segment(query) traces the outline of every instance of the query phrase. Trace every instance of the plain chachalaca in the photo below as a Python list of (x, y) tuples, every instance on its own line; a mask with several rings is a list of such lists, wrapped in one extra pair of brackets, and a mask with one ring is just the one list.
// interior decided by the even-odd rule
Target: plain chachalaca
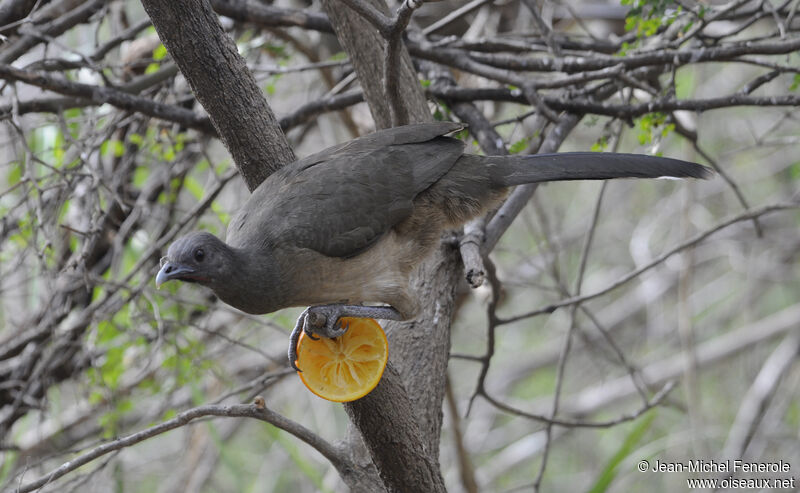
[[(465, 154), (463, 142), (445, 135), (464, 128), (460, 124), (442, 122), (404, 126), (379, 131), (322, 151), (282, 167), (257, 187), (229, 224), (226, 243), (206, 232), (195, 232), (177, 239), (170, 247), (155, 280), (158, 286), (171, 279), (198, 283), (210, 288), (223, 302), (251, 314), (262, 314), (293, 306), (311, 306), (300, 317), (290, 339), (290, 365), (295, 366), (294, 349), (301, 330), (329, 337), (339, 336), (347, 329), (338, 325), (339, 317), (347, 316), (402, 320), (415, 317), (417, 301), (409, 289), (409, 277), (413, 269), (429, 254), (446, 229), (456, 227), (499, 204), (510, 186), (535, 182), (588, 179), (679, 177), (709, 178), (711, 172), (707, 167), (675, 159), (629, 154), (583, 152), (508, 156), (481, 156)], [(365, 306), (360, 303), (384, 303), (389, 306)]]

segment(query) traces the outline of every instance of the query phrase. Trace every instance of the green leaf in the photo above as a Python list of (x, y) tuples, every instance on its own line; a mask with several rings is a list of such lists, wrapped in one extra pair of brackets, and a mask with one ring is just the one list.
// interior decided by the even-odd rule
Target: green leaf
[(230, 213), (229, 215), (218, 201), (212, 201), (211, 209), (218, 217), (221, 223), (227, 225), (230, 220)]
[(469, 136), (469, 132), (467, 129), (463, 129), (453, 134), (453, 137), (460, 140), (464, 140), (468, 138)]
[(793, 163), (788, 169), (788, 173), (792, 179), (796, 179), (800, 178), (800, 161)]
[(21, 162), (17, 161), (11, 161), (11, 166), (7, 174), (7, 181), (9, 185), (13, 186), (20, 182), (23, 175), (23, 167)]
[(118, 401), (116, 407), (117, 412), (121, 413), (125, 413), (131, 411), (134, 407), (133, 403), (130, 398), (126, 398)]
[(116, 157), (122, 157), (125, 153), (125, 146), (123, 142), (117, 139), (110, 139), (101, 143), (100, 149), (101, 155), (106, 156), (112, 154)]
[(109, 321), (104, 320), (98, 323), (97, 334), (97, 342), (100, 344), (109, 342), (114, 339), (121, 334), (116, 325)]
[[(623, 442), (618, 450), (611, 458), (588, 493), (602, 493), (608, 490), (610, 485), (618, 473), (618, 467), (634, 450), (652, 424), (657, 414), (656, 410), (652, 410), (640, 418)], [(626, 463), (631, 462), (631, 467), (636, 467), (634, 463), (630, 461), (626, 461)], [(642, 458), (635, 458), (638, 460), (644, 459)]]
[(116, 389), (120, 379), (125, 369), (123, 361), (123, 357), (125, 348), (121, 346), (108, 349), (105, 354), (105, 359), (99, 369), (102, 382), (110, 389)]
[(175, 160), (176, 155), (176, 151), (174, 147), (169, 145), (166, 145), (162, 153), (162, 158), (164, 161), (171, 162)]
[(4, 459), (0, 468), (0, 484), (7, 484), (6, 481), (14, 467), (20, 454), (12, 450), (4, 451)]
[(509, 148), (509, 154), (517, 154), (523, 151), (527, 148), (530, 138), (528, 137), (523, 137), (523, 138), (513, 143)]
[(136, 133), (132, 133), (128, 135), (128, 139), (130, 143), (135, 145), (139, 147), (141, 147), (144, 141), (144, 139), (140, 134)]
[(146, 166), (137, 166), (134, 171), (133, 176), (133, 183), (135, 187), (140, 188), (143, 186), (149, 176), (150, 172), (150, 168)]
[(594, 143), (593, 143), (591, 147), (591, 151), (596, 152), (601, 152), (606, 150), (608, 145), (608, 139), (606, 136), (602, 136)]
[(800, 74), (795, 74), (793, 78), (793, 81), (789, 88), (790, 91), (796, 91), (800, 85)]
[(289, 56), (288, 52), (285, 46), (281, 44), (273, 43), (268, 43), (264, 45), (265, 52), (266, 50), (272, 57), (277, 58), (288, 58)]
[(159, 44), (159, 46), (153, 50), (153, 59), (156, 60), (160, 60), (164, 59), (167, 55), (168, 53), (166, 48), (163, 44)]
[(282, 74), (277, 74), (270, 76), (267, 80), (265, 87), (266, 92), (271, 96), (276, 93), (276, 84)]
[(201, 200), (205, 193), (203, 188), (201, 184), (197, 180), (190, 176), (185, 179), (184, 185), (189, 191), (197, 200)]

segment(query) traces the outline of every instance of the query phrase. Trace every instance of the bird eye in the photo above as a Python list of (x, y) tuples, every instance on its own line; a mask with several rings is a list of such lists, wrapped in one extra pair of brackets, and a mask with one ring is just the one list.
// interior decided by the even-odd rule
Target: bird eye
[(203, 248), (199, 248), (194, 251), (194, 259), (198, 262), (202, 262), (204, 258), (205, 254)]

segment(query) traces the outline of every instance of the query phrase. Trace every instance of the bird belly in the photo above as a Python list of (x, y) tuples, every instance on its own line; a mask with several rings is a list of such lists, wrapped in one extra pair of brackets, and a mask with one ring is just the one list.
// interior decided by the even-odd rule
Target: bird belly
[(413, 255), (414, 244), (401, 240), (391, 231), (365, 252), (351, 258), (330, 257), (311, 251), (304, 252), (302, 265), (298, 265), (294, 284), (296, 293), (292, 297), (292, 305), (298, 306), (341, 303), (351, 304), (380, 303), (389, 304), (400, 312), (406, 318), (413, 318), (416, 312), (416, 301), (408, 291), (408, 280), (410, 272), (417, 263), (413, 261), (419, 254)]

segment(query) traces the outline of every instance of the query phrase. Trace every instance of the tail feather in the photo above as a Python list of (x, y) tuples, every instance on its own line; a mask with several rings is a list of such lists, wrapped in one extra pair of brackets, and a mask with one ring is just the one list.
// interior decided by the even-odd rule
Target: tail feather
[(504, 187), (529, 183), (568, 180), (595, 180), (619, 178), (653, 178), (664, 177), (709, 179), (714, 173), (710, 168), (694, 163), (671, 158), (634, 154), (585, 152), (570, 152), (564, 153), (493, 157), (484, 157), (484, 163), (491, 167), (493, 185)]

